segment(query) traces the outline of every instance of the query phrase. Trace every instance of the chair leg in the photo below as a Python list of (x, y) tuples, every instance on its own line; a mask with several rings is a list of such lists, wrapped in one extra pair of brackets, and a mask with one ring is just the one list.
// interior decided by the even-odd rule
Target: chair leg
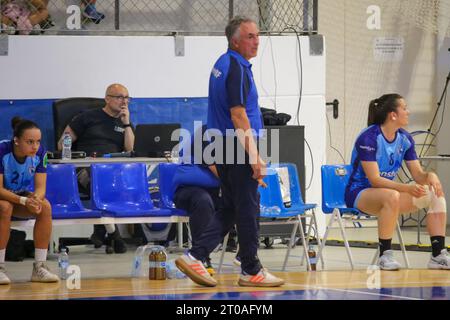
[(187, 228), (188, 232), (188, 244), (189, 250), (192, 246), (192, 236), (190, 227), (189, 223), (186, 223)]
[[(317, 240), (317, 244), (319, 248), (321, 246), (321, 242), (318, 228), (315, 211), (313, 208), (312, 213), (312, 222), (313, 220), (315, 231), (316, 229), (315, 236)], [(324, 263), (323, 256), (320, 256), (319, 259), (322, 263), (322, 268), (324, 267)]]
[[(309, 247), (310, 238), (312, 227), (312, 218), (310, 217), (309, 216), (310, 220), (308, 226), (308, 228), (306, 234), (306, 246)], [(306, 221), (307, 217), (305, 217), (304, 220)]]
[[(312, 218), (310, 218), (311, 220), (309, 224), (308, 223), (308, 228), (306, 240), (306, 245), (307, 247), (309, 246), (310, 232), (311, 234), (312, 224)], [(302, 256), (300, 265), (303, 266), (303, 262), (306, 255), (306, 253), (302, 253)], [(305, 216), (305, 220), (306, 222), (306, 218)], [(301, 224), (301, 220), (300, 218), (300, 222)]]
[(400, 245), (405, 263), (407, 268), (409, 269), (410, 267), (410, 265), (406, 250), (406, 249), (403, 238), (402, 233), (400, 227), (397, 220), (396, 226), (397, 228), (398, 239), (399, 238)]
[(300, 217), (298, 217), (300, 232), (301, 237), (302, 241), (302, 244), (304, 251), (305, 256), (307, 265), (307, 271), (311, 271), (311, 267), (310, 262), (307, 255), (308, 249), (306, 244), (306, 240), (304, 234), (304, 229), (302, 224), (301, 221)]
[(228, 242), (229, 234), (228, 232), (227, 234), (224, 238), (224, 240), (222, 246), (221, 254), (218, 269), (218, 273), (221, 273), (221, 271), (223, 263), (224, 257), (226, 250), (226, 246)]
[(294, 224), (289, 243), (288, 244), (286, 253), (282, 269), (282, 271), (285, 271), (286, 269), (287, 263), (289, 258), (292, 245), (295, 241), (295, 236), (297, 231), (298, 225), (296, 224)]
[(351, 267), (352, 270), (354, 270), (354, 266), (353, 259), (348, 241), (346, 235), (344, 227), (340, 213), (338, 212), (336, 215), (340, 227), (342, 238), (343, 236), (345, 246)]
[(179, 222), (177, 223), (178, 235), (178, 245), (181, 250), (183, 247), (183, 222)]
[[(318, 256), (319, 259), (322, 259), (323, 252), (323, 248), (325, 247), (328, 235), (331, 228), (334, 222), (335, 214), (336, 209), (332, 214), (327, 226), (326, 229), (324, 236), (319, 247)], [(322, 261), (322, 265), (323, 269), (325, 267)]]

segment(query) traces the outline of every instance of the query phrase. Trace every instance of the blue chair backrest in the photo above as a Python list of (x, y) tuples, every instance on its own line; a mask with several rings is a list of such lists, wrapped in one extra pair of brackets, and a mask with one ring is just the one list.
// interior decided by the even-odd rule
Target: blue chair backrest
[(258, 190), (260, 194), (260, 199), (261, 213), (263, 216), (265, 209), (270, 208), (278, 207), (278, 208), (282, 209), (283, 203), (281, 191), (279, 184), (279, 178), (277, 172), (273, 168), (268, 168), (266, 177), (263, 179), (267, 186), (266, 188), (259, 186)]
[(46, 192), (46, 196), (50, 203), (54, 206), (58, 205), (67, 206), (68, 209), (78, 210), (83, 208), (80, 200), (77, 182), (77, 177), (75, 172), (75, 168), (73, 165), (65, 164), (55, 164), (53, 165), (48, 165), (47, 170)]
[(158, 181), (161, 203), (163, 208), (175, 208), (173, 201), (174, 193), (173, 178), (176, 171), (180, 164), (172, 163), (162, 163), (158, 165), (159, 175)]
[(115, 163), (113, 164), (93, 164), (91, 167), (91, 190), (93, 207), (99, 207), (95, 204), (106, 203), (139, 203), (148, 202), (153, 207), (150, 197), (145, 163)]
[(347, 208), (345, 201), (345, 189), (349, 179), (352, 169), (351, 165), (324, 165), (321, 167), (322, 187), (322, 211), (325, 213), (332, 213), (335, 208), (343, 209)]

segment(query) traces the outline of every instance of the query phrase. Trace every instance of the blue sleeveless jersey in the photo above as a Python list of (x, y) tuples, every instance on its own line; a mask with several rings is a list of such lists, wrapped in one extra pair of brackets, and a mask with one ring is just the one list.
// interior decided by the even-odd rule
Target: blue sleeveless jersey
[(34, 187), (34, 179), (35, 173), (46, 173), (46, 151), (41, 144), (35, 156), (31, 157), (27, 157), (23, 163), (19, 163), (13, 155), (13, 142), (10, 140), (5, 140), (0, 142), (0, 172), (3, 176), (3, 182), (4, 188), (16, 193), (23, 191), (31, 191)]
[(363, 189), (372, 187), (361, 165), (361, 161), (377, 161), (380, 172), (380, 176), (392, 180), (396, 177), (398, 171), (402, 164), (403, 160), (409, 161), (418, 159), (415, 150), (415, 144), (413, 138), (407, 131), (400, 129), (396, 132), (396, 136), (394, 140), (390, 142), (384, 136), (379, 125), (372, 125), (361, 132), (356, 141), (353, 149), (351, 163), (352, 167), (352, 171), (346, 191), (352, 191), (358, 189)]

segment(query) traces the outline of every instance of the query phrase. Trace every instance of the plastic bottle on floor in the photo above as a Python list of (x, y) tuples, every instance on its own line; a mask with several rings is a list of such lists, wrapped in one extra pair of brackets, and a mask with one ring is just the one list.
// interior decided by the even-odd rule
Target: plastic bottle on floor
[(66, 248), (62, 248), (60, 253), (58, 257), (58, 261), (59, 273), (60, 279), (64, 280), (67, 279), (67, 269), (69, 266), (69, 257)]

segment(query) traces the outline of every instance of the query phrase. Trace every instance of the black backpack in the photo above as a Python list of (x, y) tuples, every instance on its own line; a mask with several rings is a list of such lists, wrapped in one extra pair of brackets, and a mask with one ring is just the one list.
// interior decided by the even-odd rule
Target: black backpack
[(277, 113), (276, 110), (265, 108), (260, 108), (262, 113), (263, 121), (265, 126), (280, 126), (285, 125), (290, 121), (291, 117), (290, 115), (283, 113)]

